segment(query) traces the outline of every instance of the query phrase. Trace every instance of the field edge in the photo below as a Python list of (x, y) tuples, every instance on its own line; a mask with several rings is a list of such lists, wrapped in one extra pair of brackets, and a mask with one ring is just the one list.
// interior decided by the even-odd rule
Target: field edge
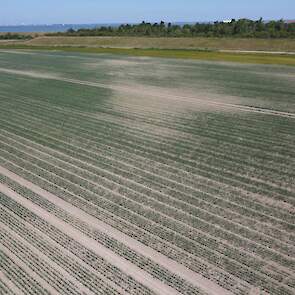
[(263, 64), (282, 65), (295, 66), (295, 55), (285, 54), (262, 53), (254, 52), (253, 53), (247, 52), (223, 52), (215, 50), (197, 49), (192, 50), (190, 49), (161, 49), (151, 48), (147, 49), (133, 48), (123, 48), (101, 47), (70, 46), (38, 46), (19, 44), (21, 45), (0, 45), (0, 50), (14, 50), (18, 49), (23, 50), (38, 50), (57, 51), (87, 53), (97, 54), (104, 53), (145, 57), (171, 58), (199, 60), (216, 61), (221, 61), (242, 63)]

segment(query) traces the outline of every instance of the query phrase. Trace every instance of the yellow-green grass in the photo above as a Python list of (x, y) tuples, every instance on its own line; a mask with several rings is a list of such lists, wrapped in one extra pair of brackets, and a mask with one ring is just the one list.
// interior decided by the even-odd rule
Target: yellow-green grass
[(24, 45), (4, 45), (0, 46), (0, 49), (12, 49), (57, 50), (69, 52), (94, 53), (103, 53), (118, 54), (138, 56), (156, 57), (165, 58), (170, 58), (193, 59), (202, 60), (223, 61), (245, 63), (270, 64), (286, 65), (295, 66), (295, 55), (260, 53), (239, 53), (223, 52), (204, 50), (188, 50), (166, 49), (146, 49), (124, 48), (103, 48), (75, 46), (36, 46)]
[(295, 39), (266, 39), (244, 38), (202, 38), (198, 37), (192, 38), (161, 38), (139, 37), (48, 37), (42, 36), (42, 37), (34, 39), (28, 42), (28, 45), (57, 46), (89, 46), (100, 47), (137, 48), (146, 49), (150, 48), (163, 49), (200, 49), (198, 48), (216, 50), (250, 50), (273, 51), (295, 51)]

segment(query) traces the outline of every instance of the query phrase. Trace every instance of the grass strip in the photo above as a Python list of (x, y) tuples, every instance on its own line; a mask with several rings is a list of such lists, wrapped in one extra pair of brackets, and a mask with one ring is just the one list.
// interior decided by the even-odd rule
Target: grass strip
[(196, 60), (219, 61), (261, 64), (271, 64), (295, 66), (295, 55), (280, 54), (276, 55), (267, 53), (240, 53), (222, 52), (206, 50), (172, 49), (151, 49), (123, 48), (106, 48), (94, 47), (72, 46), (42, 46), (20, 45), (0, 45), (0, 49), (15, 49), (36, 50), (57, 51), (85, 53), (102, 53), (126, 55), (152, 57), (169, 58), (192, 59)]

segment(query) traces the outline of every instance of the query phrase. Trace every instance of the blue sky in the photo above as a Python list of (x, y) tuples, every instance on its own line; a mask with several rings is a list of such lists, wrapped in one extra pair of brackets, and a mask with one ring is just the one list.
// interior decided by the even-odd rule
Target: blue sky
[(153, 22), (161, 20), (168, 21), (198, 21), (219, 20), (231, 18), (241, 18), (243, 17), (252, 18), (277, 19), (281, 18), (288, 19), (295, 19), (295, 0), (191, 0), (110, 0), (106, 1), (92, 0), (1, 0), (0, 25), (6, 24), (10, 25), (23, 23), (28, 24), (81, 23), (138, 22), (144, 20)]

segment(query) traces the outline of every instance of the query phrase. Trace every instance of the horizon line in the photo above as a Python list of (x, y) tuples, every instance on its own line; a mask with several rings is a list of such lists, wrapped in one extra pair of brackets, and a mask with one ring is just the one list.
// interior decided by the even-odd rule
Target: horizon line
[[(147, 21), (144, 20), (140, 21), (119, 22), (112, 21), (114, 22), (108, 22), (88, 23), (39, 23), (41, 24), (36, 23), (32, 23), (26, 24), (27, 23), (15, 24), (0, 24), (1, 27), (9, 27), (28, 26), (50, 26), (59, 25), (63, 26), (76, 25), (99, 25), (114, 24), (118, 25), (119, 24), (139, 24), (143, 22), (150, 23), (159, 23), (164, 20), (154, 21)], [(221, 21), (234, 19), (238, 20), (240, 19), (259, 20), (259, 18), (229, 18), (225, 19), (211, 20), (203, 21), (199, 21), (195, 20), (195, 21), (191, 20), (185, 21), (181, 20), (167, 21), (163, 21), (166, 23), (209, 23), (217, 21)], [(261, 18), (265, 21), (276, 21), (280, 20), (289, 21), (295, 20), (295, 18), (292, 19), (288, 18), (287, 19), (283, 18), (269, 19), (265, 19)]]

